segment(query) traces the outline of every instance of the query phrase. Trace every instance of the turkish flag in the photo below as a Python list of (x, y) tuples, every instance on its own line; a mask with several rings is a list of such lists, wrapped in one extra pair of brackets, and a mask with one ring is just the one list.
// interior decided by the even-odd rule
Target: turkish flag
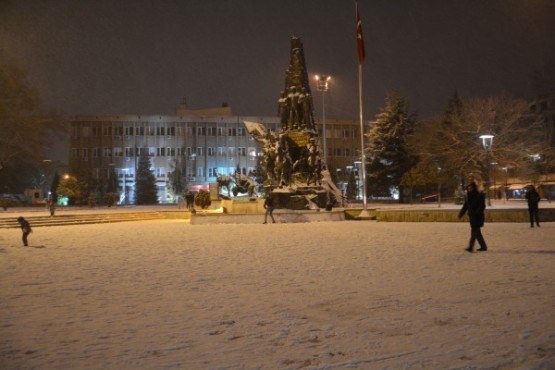
[(355, 2), (356, 10), (356, 23), (357, 43), (357, 47), (359, 64), (363, 63), (365, 59), (365, 50), (363, 36), (361, 21), (358, 9), (358, 2)]

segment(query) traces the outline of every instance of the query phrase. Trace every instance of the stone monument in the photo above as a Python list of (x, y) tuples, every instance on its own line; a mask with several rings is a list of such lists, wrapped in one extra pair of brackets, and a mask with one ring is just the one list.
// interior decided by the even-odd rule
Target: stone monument
[(278, 100), (278, 114), (280, 119), (281, 127), (280, 132), (266, 131), (262, 124), (248, 121), (244, 121), (245, 126), (252, 137), (263, 145), (263, 154), (260, 166), (265, 176), (264, 188), (268, 196), (273, 197), (277, 208), (302, 209), (315, 209), (324, 208), (329, 209), (333, 206), (343, 202), (343, 197), (331, 180), (327, 166), (322, 159), (319, 134), (316, 128), (313, 111), (313, 103), (306, 66), (303, 47), (300, 39), (296, 37), (291, 37), (290, 65), (285, 74), (285, 86)]

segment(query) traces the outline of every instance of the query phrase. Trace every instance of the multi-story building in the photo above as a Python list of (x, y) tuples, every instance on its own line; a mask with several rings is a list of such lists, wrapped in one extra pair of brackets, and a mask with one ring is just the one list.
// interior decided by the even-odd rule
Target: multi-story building
[[(267, 130), (280, 131), (279, 117), (234, 117), (229, 107), (192, 111), (181, 105), (176, 116), (143, 116), (133, 115), (111, 116), (77, 116), (71, 121), (69, 164), (70, 171), (76, 173), (86, 170), (89, 176), (98, 183), (101, 190), (105, 185), (112, 167), (119, 178), (119, 187), (123, 202), (132, 203), (134, 198), (135, 174), (139, 157), (147, 154), (151, 159), (151, 168), (156, 178), (160, 203), (174, 202), (174, 198), (168, 188), (168, 174), (174, 170), (176, 164), (185, 169), (185, 175), (190, 190), (206, 189), (209, 183), (216, 181), (217, 176), (233, 174), (239, 168), (242, 174), (246, 175), (256, 170), (258, 157), (262, 151), (261, 145), (248, 135), (243, 120), (258, 122), (264, 125)], [(355, 120), (327, 120), (326, 125), (328, 154), (327, 159), (328, 166), (339, 182), (346, 182), (355, 162), (360, 159), (360, 130)]]

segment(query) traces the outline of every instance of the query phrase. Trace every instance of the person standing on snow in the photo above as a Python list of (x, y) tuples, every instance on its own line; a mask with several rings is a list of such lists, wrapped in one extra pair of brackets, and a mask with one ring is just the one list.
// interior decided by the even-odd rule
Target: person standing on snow
[(471, 235), (468, 247), (465, 250), (471, 253), (474, 252), (474, 246), (476, 239), (481, 247), (476, 251), (487, 251), (487, 246), (481, 232), (481, 228), (484, 224), (485, 218), (484, 209), (485, 211), (485, 197), (484, 193), (479, 191), (475, 182), (472, 182), (466, 187), (467, 195), (463, 206), (459, 213), (458, 217), (462, 218), (467, 212), (471, 228)]
[(271, 217), (273, 223), (275, 223), (275, 218), (274, 220), (273, 214), (274, 206), (273, 199), (268, 195), (265, 199), (264, 203), (264, 207), (266, 210), (264, 220), (264, 222), (262, 223), (266, 224), (268, 215)]
[(530, 227), (534, 228), (534, 220), (538, 228), (540, 227), (539, 220), (539, 206), (538, 206), (540, 199), (539, 193), (538, 193), (533, 185), (530, 185), (526, 193), (525, 197), (528, 203), (528, 208), (530, 220)]
[(31, 226), (27, 220), (25, 220), (21, 215), (17, 220), (20, 225), (22, 232), (22, 239), (24, 246), (28, 246), (28, 242), (27, 238), (28, 236), (32, 231), (32, 230)]

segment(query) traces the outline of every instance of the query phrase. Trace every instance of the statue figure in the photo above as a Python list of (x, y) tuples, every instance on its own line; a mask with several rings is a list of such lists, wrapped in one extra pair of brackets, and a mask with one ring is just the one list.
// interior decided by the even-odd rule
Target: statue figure
[(283, 131), (287, 131), (289, 127), (288, 124), (289, 124), (288, 120), (289, 116), (288, 102), (287, 97), (284, 91), (282, 91), (278, 100), (278, 113), (280, 120), (281, 126)]
[(308, 147), (308, 164), (307, 184), (308, 186), (313, 180), (314, 184), (321, 185), (321, 159), (319, 151), (316, 142), (316, 138), (311, 138)]
[(242, 174), (237, 170), (236, 170), (234, 174), (234, 178), (235, 186), (231, 189), (235, 197), (240, 193), (247, 193), (249, 197), (255, 196), (256, 190), (256, 183), (247, 176)]
[(314, 127), (312, 119), (312, 113), (311, 98), (309, 94), (303, 86), (302, 90), (302, 94), (304, 97), (302, 101), (302, 105), (303, 119), (304, 127), (310, 130), (314, 130)]
[(265, 172), (267, 180), (272, 181), (275, 179), (274, 174), (275, 164), (277, 153), (277, 139), (275, 133), (271, 131), (267, 133), (266, 138), (264, 142), (263, 152), (263, 156), (261, 164), (264, 172)]
[(296, 129), (297, 127), (297, 107), (295, 91), (295, 87), (293, 86), (289, 88), (289, 92), (287, 96), (287, 102), (289, 109), (288, 129)]
[(217, 181), (219, 192), (221, 192), (224, 187), (227, 189), (228, 196), (230, 197), (231, 195), (230, 190), (231, 192), (231, 187), (232, 179), (230, 176), (224, 175), (218, 175), (217, 177)]
[(274, 173), (274, 178), (279, 180), (279, 186), (285, 185), (289, 185), (290, 183), (293, 164), (289, 151), (289, 147), (286, 135), (282, 133), (280, 134), (276, 149), (276, 155)]

